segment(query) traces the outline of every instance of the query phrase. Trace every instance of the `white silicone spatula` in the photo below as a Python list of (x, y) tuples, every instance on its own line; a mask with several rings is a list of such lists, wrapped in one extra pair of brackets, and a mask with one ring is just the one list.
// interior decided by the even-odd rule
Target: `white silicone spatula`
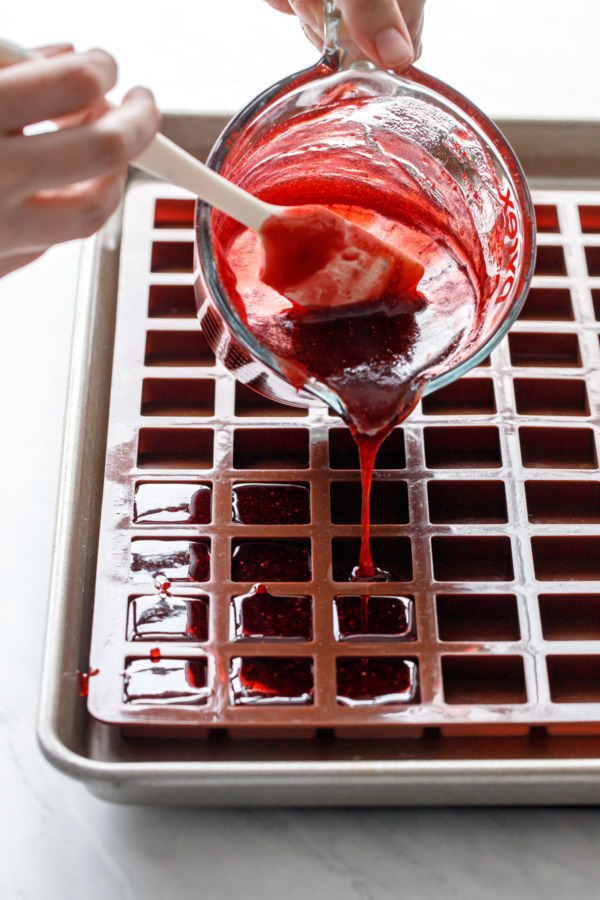
[[(378, 299), (393, 299), (415, 287), (424, 273), (424, 267), (409, 255), (388, 245), (364, 230), (324, 207), (311, 205), (287, 207), (266, 203), (217, 174), (163, 135), (159, 133), (132, 165), (190, 191), (258, 234), (263, 244), (263, 264), (261, 274), (263, 281), (297, 304), (313, 307), (336, 307)], [(0, 65), (7, 65), (36, 57), (35, 53), (0, 40)]]

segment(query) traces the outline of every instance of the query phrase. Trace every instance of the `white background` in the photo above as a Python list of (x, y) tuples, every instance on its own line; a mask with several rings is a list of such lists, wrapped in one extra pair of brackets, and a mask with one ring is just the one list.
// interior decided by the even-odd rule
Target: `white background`
[[(78, 252), (77, 243), (54, 250), (37, 264), (0, 282), (0, 843), (0, 899), (5, 900), (139, 900), (191, 900), (196, 897), (303, 898), (310, 896), (346, 900), (387, 900), (393, 898), (493, 898), (598, 897), (600, 820), (595, 810), (464, 810), (218, 811), (123, 808), (106, 805), (48, 766), (37, 749), (34, 732), (51, 553)], [(137, 82), (151, 86), (164, 110), (235, 111), (267, 84), (314, 61), (316, 55), (292, 19), (271, 11), (262, 0), (172, 0), (168, 3), (106, 0), (101, 7), (81, 0), (21, 0), (0, 11), (0, 35), (29, 46), (71, 39), (81, 49), (96, 45), (111, 49), (121, 64), (121, 90)], [(600, 5), (597, 0), (428, 0), (423, 68), (457, 87), (493, 116), (600, 118)]]

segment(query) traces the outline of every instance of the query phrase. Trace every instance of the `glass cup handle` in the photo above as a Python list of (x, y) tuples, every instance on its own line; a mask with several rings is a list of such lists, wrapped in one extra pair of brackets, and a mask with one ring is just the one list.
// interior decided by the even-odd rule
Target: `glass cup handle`
[(329, 56), (333, 56), (338, 54), (340, 50), (338, 43), (338, 28), (341, 18), (341, 14), (336, 5), (335, 0), (323, 0), (324, 22), (324, 55)]

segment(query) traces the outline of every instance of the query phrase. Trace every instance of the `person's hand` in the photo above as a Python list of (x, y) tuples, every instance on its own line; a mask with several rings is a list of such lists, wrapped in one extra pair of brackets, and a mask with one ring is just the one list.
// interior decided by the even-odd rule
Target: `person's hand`
[[(367, 57), (383, 68), (400, 72), (420, 56), (424, 16), (425, 0), (336, 0), (343, 18), (341, 42), (352, 60), (356, 60)], [(270, 5), (283, 12), (297, 14), (306, 35), (319, 50), (323, 47), (323, 0), (266, 0)]]
[[(78, 54), (69, 46), (45, 50), (43, 58), (25, 61), (0, 69), (0, 276), (34, 260), (53, 244), (91, 235), (101, 226), (118, 205), (125, 185), (128, 161), (140, 154), (158, 130), (160, 118), (151, 93), (143, 88), (135, 88), (127, 94), (120, 107), (108, 108), (104, 96), (116, 83), (117, 68), (113, 59), (101, 49)], [(38, 134), (23, 135), (22, 128), (47, 120), (54, 120), (59, 130)]]

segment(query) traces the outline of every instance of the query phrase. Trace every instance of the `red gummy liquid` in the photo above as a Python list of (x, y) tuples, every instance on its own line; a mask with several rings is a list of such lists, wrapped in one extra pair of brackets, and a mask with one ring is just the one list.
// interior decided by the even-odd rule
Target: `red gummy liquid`
[(293, 484), (239, 484), (233, 486), (233, 522), (247, 525), (260, 524), (268, 524), (281, 525), (310, 523), (310, 492), (308, 486)]
[(347, 657), (337, 659), (337, 692), (338, 702), (344, 703), (399, 702), (408, 702), (412, 699), (415, 687), (413, 667), (401, 658), (389, 657)]
[(278, 639), (276, 638), (311, 640), (312, 634), (311, 599), (307, 596), (277, 596), (272, 594), (264, 584), (257, 584), (246, 594), (233, 599), (236, 636), (246, 638)]
[[(255, 143), (242, 160), (235, 160), (235, 181), (270, 202), (291, 206), (319, 203), (419, 261), (426, 269), (417, 289), (393, 298), (386, 296), (347, 307), (316, 310), (293, 303), (261, 281), (262, 251), (258, 236), (217, 213), (213, 219), (220, 278), (240, 316), (256, 339), (273, 353), (290, 382), (300, 388), (312, 377), (337, 397), (359, 449), (363, 486), (361, 550), (353, 581), (387, 580), (389, 575), (373, 566), (369, 543), (370, 488), (376, 452), (393, 427), (413, 410), (428, 380), (453, 366), (468, 354), (480, 331), (489, 292), (489, 258), (501, 256), (500, 237), (492, 237), (486, 261), (474, 223), (461, 191), (434, 159), (390, 129), (379, 129), (376, 142), (364, 140), (365, 123), (374, 112), (382, 121), (387, 112), (378, 99), (365, 102), (352, 100), (297, 116)], [(390, 164), (389, 159), (402, 160), (402, 166)], [(358, 163), (355, 147), (363, 148)]]
[(356, 638), (370, 636), (383, 636), (406, 637), (410, 636), (411, 619), (409, 614), (412, 601), (405, 597), (360, 595), (342, 595), (334, 597), (337, 621), (337, 628), (340, 639)]
[(302, 582), (310, 581), (312, 577), (310, 547), (309, 541), (280, 542), (275, 540), (262, 540), (250, 541), (242, 540), (234, 543), (232, 558), (232, 580), (242, 582), (293, 582), (297, 581)]
[(312, 703), (313, 691), (312, 658), (288, 658), (256, 657), (233, 661), (235, 668), (231, 681), (234, 704), (258, 702), (275, 703), (289, 702)]

